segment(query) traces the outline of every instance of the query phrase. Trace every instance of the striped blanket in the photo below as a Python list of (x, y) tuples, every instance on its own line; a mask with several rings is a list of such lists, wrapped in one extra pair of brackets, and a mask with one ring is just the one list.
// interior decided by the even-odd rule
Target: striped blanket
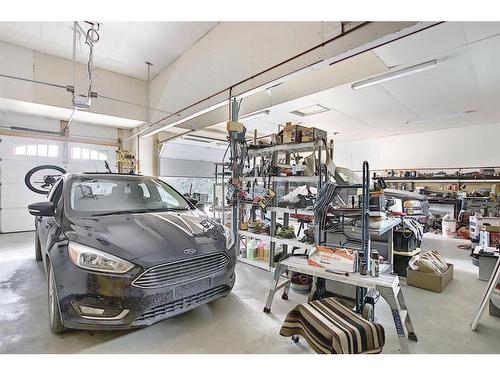
[(369, 322), (351, 310), (344, 306), (336, 299), (332, 297), (301, 304), (297, 306), (288, 314), (280, 331), (280, 335), (288, 337), (295, 335), (302, 335), (317, 353), (339, 354), (381, 353), (385, 340), (384, 328), (380, 324)]

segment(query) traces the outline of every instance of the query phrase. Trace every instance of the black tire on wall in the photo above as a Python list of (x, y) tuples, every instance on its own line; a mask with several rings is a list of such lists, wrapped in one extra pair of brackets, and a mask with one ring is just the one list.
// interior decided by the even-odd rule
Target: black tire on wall
[(62, 174), (66, 173), (65, 169), (62, 168), (58, 166), (52, 165), (41, 165), (30, 170), (26, 175), (24, 181), (25, 181), (25, 185), (32, 191), (39, 194), (43, 194), (44, 195), (48, 193), (50, 189), (43, 190), (36, 187), (31, 183), (31, 178), (33, 174), (41, 170), (47, 169), (48, 170), (56, 171)]

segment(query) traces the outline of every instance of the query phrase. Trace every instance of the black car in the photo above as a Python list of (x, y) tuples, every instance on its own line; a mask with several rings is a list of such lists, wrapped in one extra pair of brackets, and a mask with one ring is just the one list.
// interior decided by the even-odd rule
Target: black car
[(48, 277), (48, 299), (51, 330), (57, 334), (66, 328), (87, 329), (119, 329), (146, 326), (189, 310), (230, 293), (235, 281), (235, 262), (234, 237), (231, 231), (208, 217), (173, 188), (159, 179), (137, 175), (97, 174), (65, 174), (55, 184), (48, 195), (48, 201), (29, 205), (29, 212), (36, 217), (35, 251), (37, 260), (43, 261)]

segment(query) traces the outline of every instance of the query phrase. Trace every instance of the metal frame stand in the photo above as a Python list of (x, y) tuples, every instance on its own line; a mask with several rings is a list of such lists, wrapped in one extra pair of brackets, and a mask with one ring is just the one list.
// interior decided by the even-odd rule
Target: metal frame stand
[(476, 331), (478, 327), (479, 321), (493, 293), (496, 288), (496, 286), (500, 281), (500, 257), (499, 257), (496, 264), (489, 281), (488, 286), (482, 300), (478, 311), (471, 325), (471, 330)]
[[(409, 348), (406, 339), (414, 341), (418, 341), (402, 291), (398, 275), (382, 275), (378, 278), (374, 278), (366, 275), (352, 274), (348, 276), (330, 273), (317, 267), (308, 265), (306, 259), (298, 259), (295, 257), (290, 257), (277, 264), (264, 310), (265, 313), (270, 313), (274, 297), (279, 290), (283, 288), (282, 298), (287, 300), (290, 284), (291, 272), (297, 272), (313, 276), (314, 280), (321, 278), (356, 286), (360, 288), (370, 288), (377, 289), (380, 293), (381, 297), (387, 302), (391, 309), (394, 325), (399, 341), (401, 353), (405, 354), (409, 353)], [(309, 298), (310, 302), (314, 293), (314, 287), (314, 282)], [(286, 279), (280, 283), (281, 277)]]
[[(278, 262), (275, 269), (273, 281), (268, 294), (266, 305), (263, 310), (266, 313), (270, 313), (271, 309), (272, 302), (277, 291), (283, 288), (282, 299), (287, 300), (291, 282), (291, 272), (287, 271), (287, 267)], [(281, 276), (287, 280), (280, 284), (279, 284)]]

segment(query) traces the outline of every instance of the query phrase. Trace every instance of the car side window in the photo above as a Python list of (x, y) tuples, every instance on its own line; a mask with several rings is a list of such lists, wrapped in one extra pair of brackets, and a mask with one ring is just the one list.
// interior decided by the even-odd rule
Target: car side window
[(139, 183), (138, 186), (142, 189), (143, 197), (146, 198), (150, 198), (151, 196), (151, 195), (148, 188), (145, 183)]

